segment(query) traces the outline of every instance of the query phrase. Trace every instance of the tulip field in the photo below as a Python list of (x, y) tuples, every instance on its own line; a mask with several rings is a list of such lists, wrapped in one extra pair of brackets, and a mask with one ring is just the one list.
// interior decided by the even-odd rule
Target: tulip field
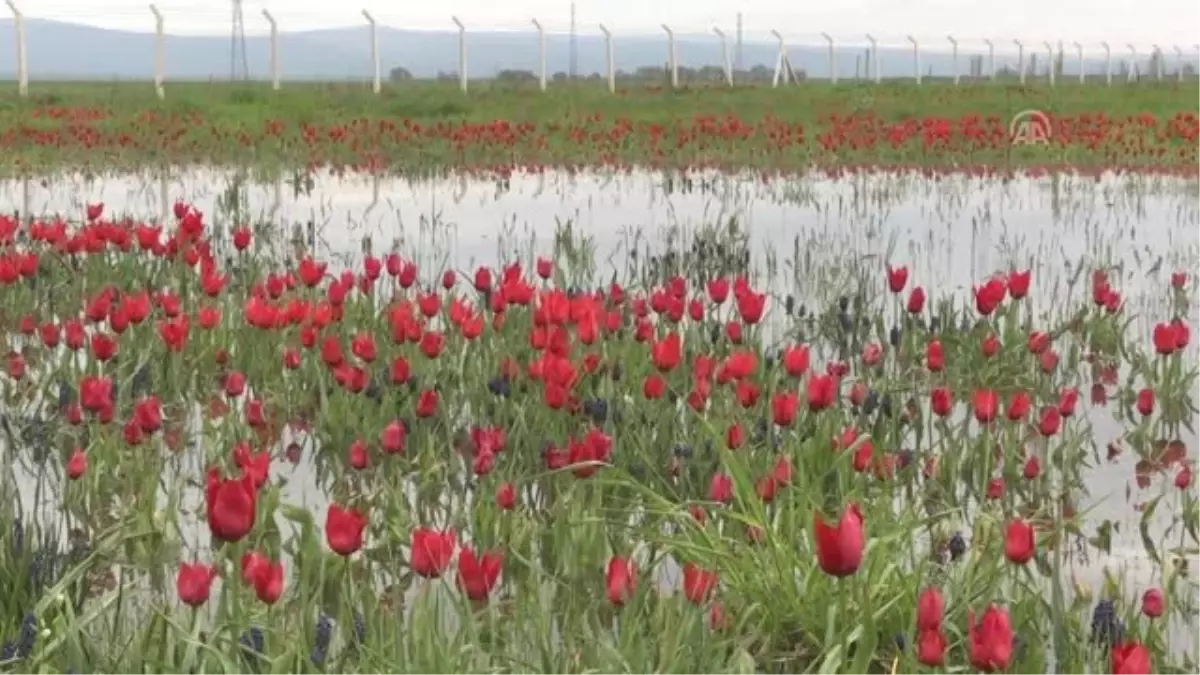
[[(31, 83), (29, 104), (0, 105), (0, 148), (16, 170), (73, 168), (92, 171), (166, 164), (235, 163), (282, 167), (332, 165), (355, 169), (419, 172), (449, 166), (496, 172), (557, 166), (705, 168), (795, 172), (816, 165), (830, 170), (851, 167), (1061, 167), (1195, 173), (1200, 124), (1196, 110), (1200, 87), (1193, 81), (1106, 87), (1065, 82), (1055, 89), (1042, 83), (972, 85), (885, 83), (808, 84), (787, 88), (741, 87), (664, 91), (662, 87), (622, 89), (612, 95), (599, 84), (558, 85), (547, 92), (483, 82), (466, 96), (449, 83), (418, 83), (386, 87), (379, 96), (359, 84), (288, 84), (276, 93), (261, 84), (168, 83), (165, 101), (157, 101), (152, 87), (129, 83)], [(1013, 116), (1030, 110), (1045, 112), (1051, 123), (1049, 146), (1014, 148), (1009, 139)]]
[[(1200, 509), (1196, 494), (1198, 190), (1196, 84), (1140, 86), (1132, 96), (1095, 88), (901, 86), (717, 91), (549, 92), (385, 91), (381, 98), (331, 85), (277, 93), (174, 84), (163, 104), (128, 85), (36, 84), (28, 101), (0, 100), (0, 148), (8, 159), (0, 184), (0, 326), (9, 347), (1, 368), (0, 668), (7, 672), (283, 672), (1186, 673), (1198, 668)], [(1048, 147), (1011, 147), (1008, 118), (1023, 109), (1046, 110), (1054, 124)]]

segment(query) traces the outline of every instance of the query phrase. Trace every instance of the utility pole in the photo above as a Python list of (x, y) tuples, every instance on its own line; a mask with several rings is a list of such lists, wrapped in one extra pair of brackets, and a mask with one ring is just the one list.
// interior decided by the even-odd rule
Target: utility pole
[(243, 5), (242, 0), (233, 0), (232, 7), (232, 17), (230, 63), (230, 81), (237, 80), (238, 54), (240, 50), (241, 79), (245, 80), (249, 79), (248, 59), (246, 51), (246, 39), (244, 26)]
[(578, 58), (577, 32), (576, 15), (576, 6), (575, 2), (571, 2), (570, 7), (570, 33), (569, 56), (569, 77), (573, 80), (577, 78)]
[(743, 14), (738, 11), (736, 23), (736, 70), (743, 71)]

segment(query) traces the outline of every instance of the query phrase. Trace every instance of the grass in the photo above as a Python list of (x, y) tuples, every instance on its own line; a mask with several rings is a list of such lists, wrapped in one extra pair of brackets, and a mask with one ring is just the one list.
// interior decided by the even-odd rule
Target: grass
[(1015, 83), (961, 84), (928, 82), (919, 87), (910, 82), (807, 83), (788, 87), (703, 87), (672, 92), (661, 87), (636, 87), (611, 94), (601, 85), (551, 86), (543, 94), (533, 85), (505, 85), (475, 81), (465, 96), (455, 83), (418, 82), (387, 86), (376, 96), (366, 84), (287, 83), (277, 92), (262, 83), (166, 83), (166, 101), (158, 101), (151, 83), (31, 83), (28, 102), (21, 102), (9, 94), (0, 100), (5, 122), (28, 106), (55, 106), (132, 111), (159, 110), (183, 114), (202, 113), (210, 124), (254, 126), (268, 120), (316, 124), (339, 124), (362, 117), (408, 119), (419, 122), (508, 120), (539, 123), (572, 120), (597, 114), (610, 118), (625, 117), (637, 123), (664, 123), (698, 114), (731, 115), (751, 121), (770, 115), (792, 122), (813, 124), (832, 114), (868, 111), (888, 120), (934, 115), (956, 117), (973, 114), (1006, 118), (1029, 108), (1060, 115), (1104, 113), (1114, 118), (1147, 113), (1166, 118), (1180, 111), (1197, 110), (1200, 87), (1196, 81), (1112, 86), (1067, 82), (1052, 88), (1043, 83), (1022, 86)]
[[(0, 145), (19, 170), (102, 164), (106, 167), (202, 161), (207, 162), (294, 165), (331, 162), (405, 169), (553, 164), (645, 164), (798, 170), (813, 165), (882, 164), (1030, 166), (1063, 163), (1096, 166), (1129, 163), (1158, 166), (1195, 166), (1193, 135), (1200, 89), (1196, 81), (1114, 85), (978, 83), (933, 82), (917, 87), (911, 82), (806, 83), (789, 87), (709, 87), (671, 91), (656, 86), (609, 92), (601, 85), (553, 86), (544, 93), (530, 86), (475, 83), (465, 96), (454, 83), (419, 82), (389, 85), (377, 96), (364, 84), (287, 84), (277, 93), (264, 84), (166, 83), (166, 99), (159, 102), (150, 83), (31, 83), (28, 99), (19, 99), (11, 88), (0, 99)], [(1063, 153), (1011, 152), (1005, 136), (1013, 114), (1038, 109), (1092, 135), (1063, 140)], [(1122, 121), (1148, 115), (1156, 121), (1145, 134), (1151, 147), (1128, 148)], [(921, 122), (937, 118), (951, 120), (951, 134), (939, 144), (924, 136)], [(966, 137), (959, 124), (977, 115), (990, 134), (988, 143)], [(488, 125), (508, 122), (499, 139), (494, 129), (462, 131), (462, 125)], [(1097, 132), (1087, 120), (1099, 114), (1114, 121)], [(401, 133), (378, 125), (415, 125), (420, 133)], [(861, 120), (850, 128), (829, 118), (852, 115)], [(1177, 129), (1170, 120), (1181, 113), (1192, 115)], [(732, 118), (739, 128), (720, 125)]]

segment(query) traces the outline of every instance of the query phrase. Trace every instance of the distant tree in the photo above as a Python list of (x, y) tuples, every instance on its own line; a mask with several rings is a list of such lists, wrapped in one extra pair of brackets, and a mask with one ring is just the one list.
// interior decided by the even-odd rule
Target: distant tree
[(532, 82), (538, 80), (532, 71), (526, 70), (506, 69), (498, 72), (495, 77), (496, 81), (506, 83), (517, 83)]
[(762, 64), (757, 64), (749, 71), (750, 79), (755, 82), (766, 82), (771, 80), (773, 76), (773, 68), (770, 68)]
[(712, 83), (718, 83), (724, 80), (724, 72), (723, 68), (718, 66), (708, 65), (700, 68), (694, 71), (694, 76), (698, 81)]
[(403, 67), (394, 67), (389, 72), (389, 80), (393, 82), (405, 82), (413, 79), (412, 73), (407, 69)]
[(662, 66), (643, 66), (637, 68), (631, 76), (638, 80), (653, 80), (662, 81), (667, 75), (667, 69)]
[(567, 73), (563, 71), (557, 71), (552, 75), (552, 80), (559, 83), (564, 82), (568, 79)]

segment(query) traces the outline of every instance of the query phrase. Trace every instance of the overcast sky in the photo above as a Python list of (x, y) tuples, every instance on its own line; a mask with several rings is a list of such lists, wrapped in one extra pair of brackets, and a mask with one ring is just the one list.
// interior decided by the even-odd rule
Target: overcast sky
[[(1151, 0), (1096, 2), (1092, 0), (841, 0), (818, 2), (789, 0), (577, 0), (577, 20), (580, 32), (597, 33), (596, 25), (603, 22), (618, 35), (622, 32), (656, 32), (664, 21), (680, 32), (707, 32), (716, 24), (732, 32), (739, 10), (744, 13), (744, 29), (747, 39), (768, 38), (771, 29), (779, 29), (792, 43), (819, 42), (823, 31), (846, 43), (865, 41), (864, 34), (872, 33), (883, 43), (903, 43), (906, 34), (912, 34), (925, 44), (944, 43), (946, 34), (953, 34), (966, 44), (989, 38), (1009, 48), (1014, 38), (1038, 45), (1044, 40), (1085, 43), (1098, 49), (1102, 40), (1127, 53), (1127, 42), (1145, 50), (1156, 43), (1169, 53), (1176, 44), (1193, 54), (1200, 39), (1200, 3), (1195, 0)], [(283, 31), (361, 24), (360, 7), (370, 10), (380, 23), (397, 27), (451, 29), (450, 15), (457, 15), (472, 29), (529, 29), (529, 18), (536, 17), (551, 31), (568, 31), (570, 0), (445, 0), (437, 2), (278, 0), (243, 0), (247, 34), (266, 31), (262, 9), (271, 10)], [(135, 0), (15, 0), (27, 16), (85, 23), (110, 28), (153, 30), (146, 1)], [(228, 34), (232, 1), (157, 0), (170, 34)]]

